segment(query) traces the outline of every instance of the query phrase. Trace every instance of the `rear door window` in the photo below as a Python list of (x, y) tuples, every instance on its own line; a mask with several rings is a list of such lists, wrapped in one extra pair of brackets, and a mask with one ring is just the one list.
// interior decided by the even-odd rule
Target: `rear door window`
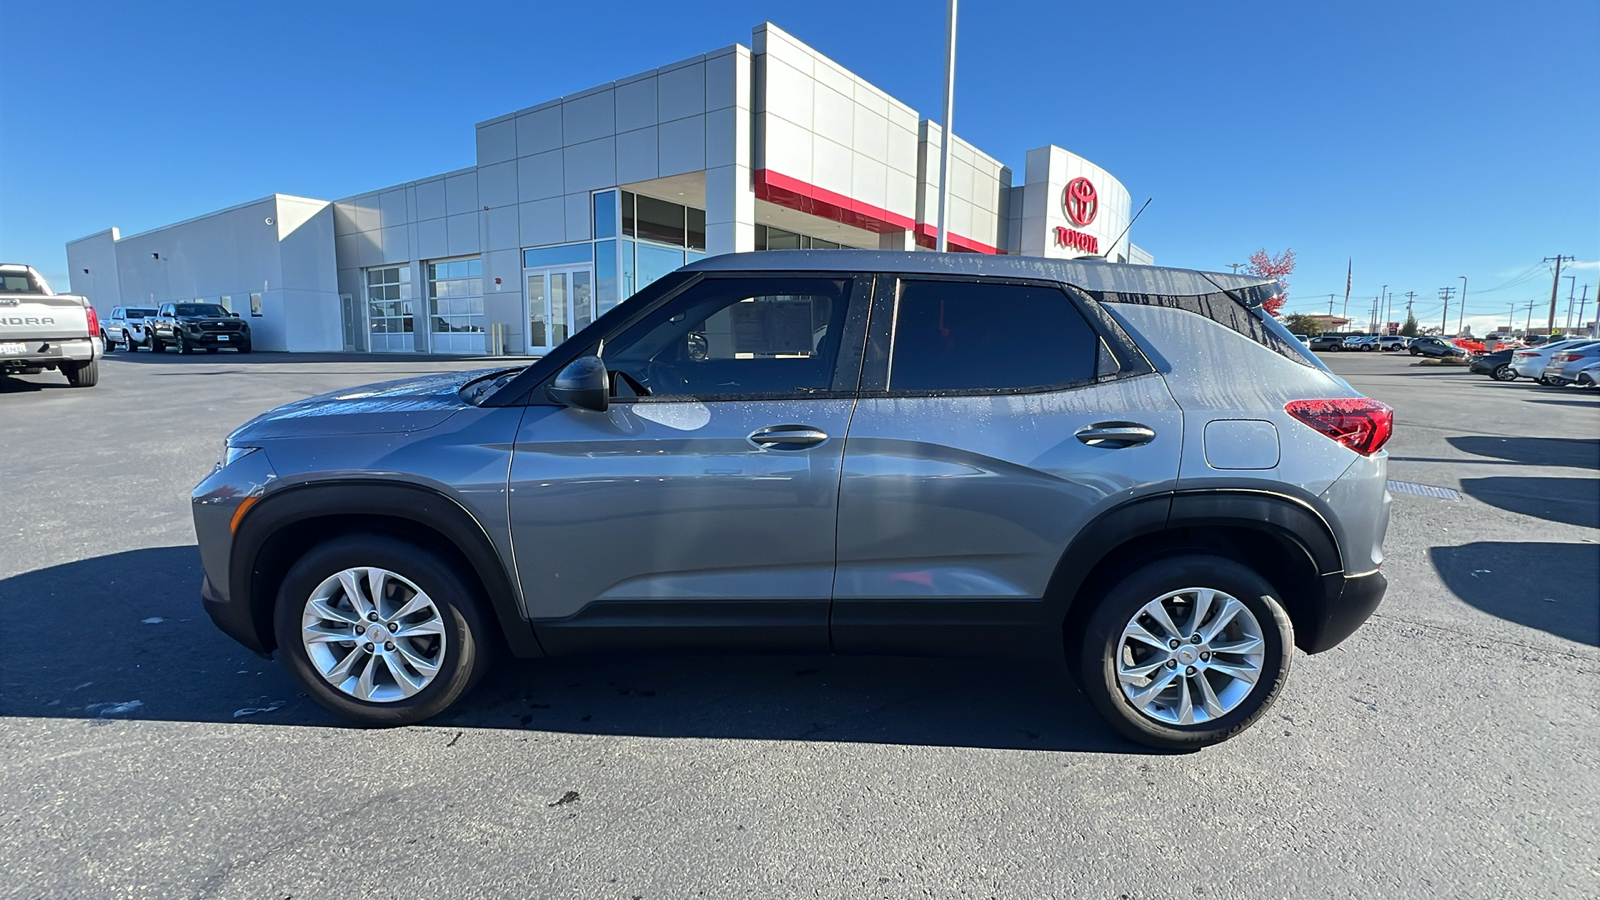
[(1096, 372), (1098, 337), (1067, 295), (1058, 289), (1032, 285), (906, 280), (901, 282), (894, 317), (887, 389), (893, 392), (983, 392), (1035, 389), (1094, 379)]

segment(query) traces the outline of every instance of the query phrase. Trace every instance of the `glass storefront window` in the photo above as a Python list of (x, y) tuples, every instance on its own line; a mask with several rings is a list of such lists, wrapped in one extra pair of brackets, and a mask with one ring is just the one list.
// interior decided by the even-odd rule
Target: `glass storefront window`
[(560, 245), (524, 250), (524, 268), (540, 268), (593, 261), (594, 256), (593, 245), (587, 241), (582, 243)]
[(637, 261), (637, 281), (636, 290), (642, 289), (661, 277), (684, 265), (684, 250), (679, 248), (665, 247), (639, 242), (636, 249)]
[(635, 252), (635, 242), (623, 239), (620, 243), (621, 259), (621, 296), (630, 298), (640, 287), (636, 281)]
[(706, 250), (706, 232), (705, 211), (689, 207), (685, 209), (687, 214), (687, 232), (685, 246), (691, 250)]
[(617, 191), (603, 191), (593, 195), (593, 236), (598, 239), (617, 237)]
[(621, 195), (621, 213), (623, 234), (631, 237), (636, 235), (636, 224), (635, 205), (636, 195), (630, 192), (623, 191)]
[(617, 240), (598, 241), (594, 246), (596, 279), (595, 294), (597, 314), (603, 314), (616, 306), (622, 298), (619, 287), (619, 269), (617, 251)]
[(639, 194), (636, 198), (636, 237), (643, 239), (682, 247), (685, 243), (685, 207)]
[(842, 249), (843, 245), (835, 242), (800, 234), (768, 226), (756, 225), (755, 250), (808, 249)]

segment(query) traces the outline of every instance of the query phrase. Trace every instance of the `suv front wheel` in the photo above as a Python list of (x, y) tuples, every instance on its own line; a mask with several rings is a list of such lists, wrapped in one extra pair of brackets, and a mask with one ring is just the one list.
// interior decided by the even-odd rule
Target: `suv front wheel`
[(476, 595), (452, 566), (423, 548), (381, 535), (350, 535), (316, 545), (292, 566), (281, 587), (273, 618), (278, 645), (291, 672), (316, 702), (332, 711), (364, 725), (390, 726), (418, 723), (442, 712), (468, 691), (488, 667), (493, 641)]
[(1088, 621), (1076, 654), (1076, 675), (1089, 700), (1117, 731), (1139, 743), (1164, 749), (1193, 750), (1223, 741), (1246, 729), (1267, 711), (1287, 679), (1293, 647), (1293, 628), (1271, 585), (1252, 569), (1224, 557), (1198, 554), (1162, 559), (1134, 572), (1104, 593)]

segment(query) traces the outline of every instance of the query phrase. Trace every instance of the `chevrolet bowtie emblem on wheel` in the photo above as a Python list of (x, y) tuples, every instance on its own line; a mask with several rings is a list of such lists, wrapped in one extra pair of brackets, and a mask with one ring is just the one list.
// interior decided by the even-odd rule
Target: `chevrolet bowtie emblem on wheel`
[(1062, 202), (1064, 211), (1071, 222), (1080, 227), (1088, 226), (1096, 217), (1098, 210), (1097, 190), (1087, 178), (1079, 177), (1070, 181), (1064, 190)]

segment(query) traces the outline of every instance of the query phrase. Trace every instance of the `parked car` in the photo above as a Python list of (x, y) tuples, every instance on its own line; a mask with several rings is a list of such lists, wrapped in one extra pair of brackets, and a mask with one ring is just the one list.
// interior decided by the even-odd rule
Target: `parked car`
[(225, 347), (234, 349), (241, 353), (252, 352), (252, 338), (249, 325), (236, 314), (228, 311), (219, 304), (205, 303), (166, 303), (161, 305), (155, 317), (145, 320), (146, 346), (154, 352), (161, 352), (168, 346), (174, 346), (181, 355), (202, 348), (212, 354)]
[(1487, 375), (1498, 381), (1514, 381), (1518, 376), (1511, 366), (1512, 359), (1515, 349), (1508, 348), (1473, 358), (1469, 367), (1469, 371), (1475, 374)]
[(119, 344), (125, 350), (132, 352), (138, 346), (146, 343), (145, 319), (156, 315), (157, 309), (153, 307), (114, 307), (109, 318), (103, 326), (107, 351)]
[(1544, 371), (1554, 353), (1585, 342), (1577, 340), (1564, 340), (1536, 346), (1531, 346), (1514, 351), (1512, 367), (1517, 374), (1543, 383)]
[(1483, 342), (1468, 338), (1459, 337), (1451, 340), (1452, 343), (1466, 351), (1470, 355), (1476, 355), (1486, 352), (1486, 346)]
[(15, 374), (36, 374), (46, 370), (60, 371), (73, 387), (89, 387), (97, 384), (99, 375), (98, 361), (103, 354), (98, 314), (83, 296), (56, 294), (42, 275), (28, 265), (0, 264), (0, 378)]
[(311, 698), (358, 723), (401, 724), (439, 715), (475, 684), (502, 642), (522, 656), (676, 648), (858, 653), (1065, 654), (1092, 705), (1123, 735), (1154, 746), (1193, 748), (1223, 740), (1258, 720), (1283, 685), (1294, 646), (1315, 654), (1339, 643), (1370, 615), (1384, 592), (1381, 543), (1388, 515), (1385, 453), (1393, 412), (1331, 373), (1260, 306), (1278, 286), (1253, 278), (1079, 261), (928, 253), (779, 251), (709, 257), (656, 281), (526, 368), (434, 375), (304, 399), (258, 417), (231, 434), (218, 467), (192, 493), (207, 610), (221, 629), (258, 653), (276, 650)]
[(1540, 382), (1549, 386), (1562, 386), (1576, 382), (1579, 372), (1586, 366), (1600, 359), (1600, 341), (1577, 341), (1555, 351), (1541, 374)]
[(1342, 351), (1345, 338), (1339, 334), (1321, 334), (1312, 338), (1309, 344), (1310, 349), (1320, 351)]
[(1578, 371), (1575, 383), (1578, 387), (1589, 388), (1595, 387), (1600, 381), (1600, 360), (1589, 363)]
[(1384, 351), (1399, 351), (1407, 348), (1409, 343), (1409, 339), (1403, 336), (1397, 335), (1383, 335), (1378, 338), (1376, 342), (1377, 349)]
[(1433, 336), (1423, 336), (1413, 340), (1408, 349), (1411, 355), (1438, 358), (1464, 359), (1468, 356), (1467, 351), (1443, 339)]
[(1355, 335), (1345, 339), (1342, 349), (1346, 351), (1371, 351), (1376, 349), (1377, 336), (1369, 335)]
[(1310, 343), (1310, 336), (1305, 334), (1297, 333), (1293, 333), (1292, 336), (1303, 345), (1309, 347)]

